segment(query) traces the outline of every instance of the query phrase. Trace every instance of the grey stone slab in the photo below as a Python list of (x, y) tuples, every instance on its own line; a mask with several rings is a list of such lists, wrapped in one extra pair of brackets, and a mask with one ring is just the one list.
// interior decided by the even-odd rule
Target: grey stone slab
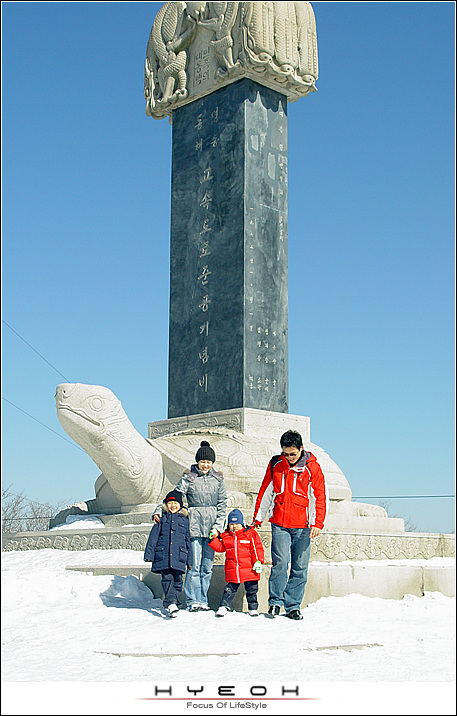
[(246, 407), (286, 413), (288, 409), (288, 309), (287, 286), (287, 101), (285, 96), (244, 78), (173, 112), (172, 187), (170, 290), (169, 383), (168, 418)]
[(297, 430), (302, 436), (304, 443), (310, 443), (310, 419), (304, 416), (247, 408), (239, 408), (222, 411), (208, 412), (183, 417), (152, 422), (148, 423), (148, 439), (152, 440), (157, 438), (191, 430), (210, 429), (228, 429), (247, 435), (252, 435), (259, 439), (271, 438), (276, 443), (272, 446), (273, 454), (279, 450), (279, 438), (282, 433), (289, 429)]
[(455, 597), (455, 591), (456, 577), (455, 568), (431, 566), (427, 565), (423, 567), (423, 592), (434, 592), (436, 591), (450, 597)]
[[(343, 597), (354, 593), (366, 596), (387, 599), (402, 599), (407, 593), (422, 597), (426, 591), (436, 591), (450, 597), (455, 597), (455, 566), (431, 567), (415, 564), (413, 559), (408, 565), (391, 563), (387, 564), (374, 560), (371, 564), (354, 562), (350, 564), (326, 563), (310, 563), (309, 576), (302, 604), (302, 608), (324, 597)], [(91, 573), (95, 576), (108, 575), (125, 577), (132, 575), (143, 581), (153, 593), (156, 598), (163, 599), (160, 574), (152, 573), (148, 565), (142, 566), (116, 565), (80, 566), (72, 565), (66, 567), (67, 570)], [(214, 565), (208, 597), (209, 604), (212, 609), (218, 608), (225, 584), (225, 573), (221, 559)], [(270, 565), (265, 565), (260, 579), (258, 596), (260, 612), (268, 612), (268, 580), (270, 572)], [(232, 606), (235, 611), (247, 611), (244, 588), (240, 586)], [(180, 602), (185, 603), (184, 592)]]

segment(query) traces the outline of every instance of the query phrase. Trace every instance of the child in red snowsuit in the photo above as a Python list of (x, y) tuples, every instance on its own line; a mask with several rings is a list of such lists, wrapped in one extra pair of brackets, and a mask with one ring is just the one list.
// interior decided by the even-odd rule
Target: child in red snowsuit
[(223, 617), (229, 610), (240, 584), (244, 584), (248, 608), (248, 613), (252, 616), (258, 616), (258, 602), (257, 597), (259, 580), (264, 560), (264, 551), (262, 543), (255, 529), (245, 527), (243, 515), (240, 510), (236, 509), (231, 511), (228, 517), (227, 530), (212, 539), (209, 543), (210, 547), (217, 552), (226, 552), (225, 571), (226, 584), (216, 616)]

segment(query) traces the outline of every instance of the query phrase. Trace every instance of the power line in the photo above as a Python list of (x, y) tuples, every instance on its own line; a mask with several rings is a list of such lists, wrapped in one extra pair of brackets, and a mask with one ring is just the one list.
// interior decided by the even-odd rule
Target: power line
[[(353, 496), (352, 499), (377, 499), (426, 499), (449, 498), (455, 498), (455, 495), (403, 495), (399, 496)], [(22, 340), (28, 346), (68, 383), (70, 381), (27, 341), (13, 328), (2, 318), (2, 322)], [(85, 451), (76, 444), (70, 441), (16, 405), (2, 396), (2, 399), (26, 415), (70, 444), (85, 452)]]
[[(450, 498), (455, 499), (455, 495), (449, 494), (451, 495), (408, 495), (386, 496), (352, 496), (352, 500), (371, 499), (423, 499), (427, 499)], [(21, 408), (2, 396), (3, 400), (23, 413), (70, 444), (84, 452), (86, 452), (76, 444), (70, 441), (25, 411)]]
[(64, 378), (65, 382), (69, 383), (70, 381), (57, 369), (40, 353), (27, 341), (13, 328), (4, 320), (2, 318), (2, 322), (12, 331), (41, 358), (63, 378)]
[(52, 514), (53, 515), (44, 515), (41, 517), (26, 516), (22, 517), (10, 517), (4, 518), (4, 522), (21, 521), (41, 520), (45, 520), (52, 519), (56, 516)]
[(2, 396), (2, 400), (3, 400), (17, 409), (29, 417), (37, 422), (44, 427), (52, 432), (56, 435), (70, 444), (75, 447), (76, 447), (83, 452), (85, 452), (81, 447), (67, 439), (45, 424), (31, 415), (21, 408)]
[(455, 498), (455, 495), (404, 495), (400, 496), (353, 496), (352, 499), (359, 499), (357, 500), (364, 499), (420, 499), (424, 498), (428, 499), (433, 498)]
[[(414, 495), (380, 496), (352, 496), (352, 500), (371, 499), (427, 499), (450, 498), (454, 499), (455, 495), (449, 494), (451, 495)], [(2, 399), (37, 422), (44, 427), (52, 432), (65, 441), (84, 452), (86, 452), (76, 444), (70, 441), (25, 411), (21, 408), (2, 396)]]

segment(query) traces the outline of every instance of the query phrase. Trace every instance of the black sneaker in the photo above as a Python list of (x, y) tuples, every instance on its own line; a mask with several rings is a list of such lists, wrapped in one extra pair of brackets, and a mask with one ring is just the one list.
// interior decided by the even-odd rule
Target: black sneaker
[(280, 612), (280, 606), (276, 605), (272, 605), (269, 607), (268, 614), (269, 616), (274, 617), (278, 616)]
[(303, 616), (300, 611), (301, 610), (295, 609), (285, 614), (286, 618), (287, 617), (294, 620), (303, 620)]

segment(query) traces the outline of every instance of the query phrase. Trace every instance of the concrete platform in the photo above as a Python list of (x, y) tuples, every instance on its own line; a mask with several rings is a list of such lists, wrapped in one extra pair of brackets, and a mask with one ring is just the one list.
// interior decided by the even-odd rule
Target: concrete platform
[[(327, 563), (311, 562), (309, 569), (309, 577), (302, 604), (303, 608), (323, 597), (341, 597), (354, 593), (386, 599), (401, 599), (407, 594), (423, 596), (425, 592), (438, 592), (450, 597), (455, 597), (455, 560), (445, 557), (440, 565), (440, 559), (432, 559), (428, 565), (424, 560), (415, 560), (388, 563), (384, 560), (347, 563)], [(94, 575), (135, 576), (143, 581), (151, 590), (156, 598), (162, 598), (160, 575), (151, 573), (149, 565), (143, 566), (83, 566), (68, 566), (67, 570), (88, 572)], [(217, 610), (225, 583), (223, 565), (215, 563), (210, 589), (208, 594), (210, 607)], [(259, 609), (263, 612), (268, 611), (268, 580), (270, 569), (266, 564), (259, 585)], [(237, 611), (246, 611), (247, 607), (243, 588), (241, 586), (232, 607)]]
[[(326, 596), (345, 596), (352, 593), (373, 597), (400, 599), (406, 594), (423, 595), (425, 591), (437, 591), (449, 596), (455, 596), (455, 535), (416, 533), (354, 532), (325, 529), (312, 543), (309, 578), (302, 607)], [(42, 549), (58, 549), (81, 553), (81, 566), (71, 568), (96, 574), (109, 574), (121, 576), (133, 575), (142, 580), (153, 592), (156, 597), (161, 598), (160, 575), (151, 574), (149, 565), (131, 566), (123, 565), (121, 554), (117, 565), (90, 567), (85, 564), (84, 553), (93, 550), (131, 550), (143, 553), (152, 524), (131, 524), (116, 528), (105, 526), (101, 523), (99, 528), (75, 529), (57, 529), (40, 532), (5, 533), (2, 537), (4, 551), (24, 551)], [(259, 587), (259, 604), (262, 611), (268, 610), (268, 584), (271, 537), (271, 528), (267, 524), (258, 530), (265, 549), (266, 560)], [(211, 607), (217, 609), (224, 585), (224, 555), (216, 554), (209, 596)], [(234, 603), (234, 608), (241, 611), (246, 608), (241, 587)]]

